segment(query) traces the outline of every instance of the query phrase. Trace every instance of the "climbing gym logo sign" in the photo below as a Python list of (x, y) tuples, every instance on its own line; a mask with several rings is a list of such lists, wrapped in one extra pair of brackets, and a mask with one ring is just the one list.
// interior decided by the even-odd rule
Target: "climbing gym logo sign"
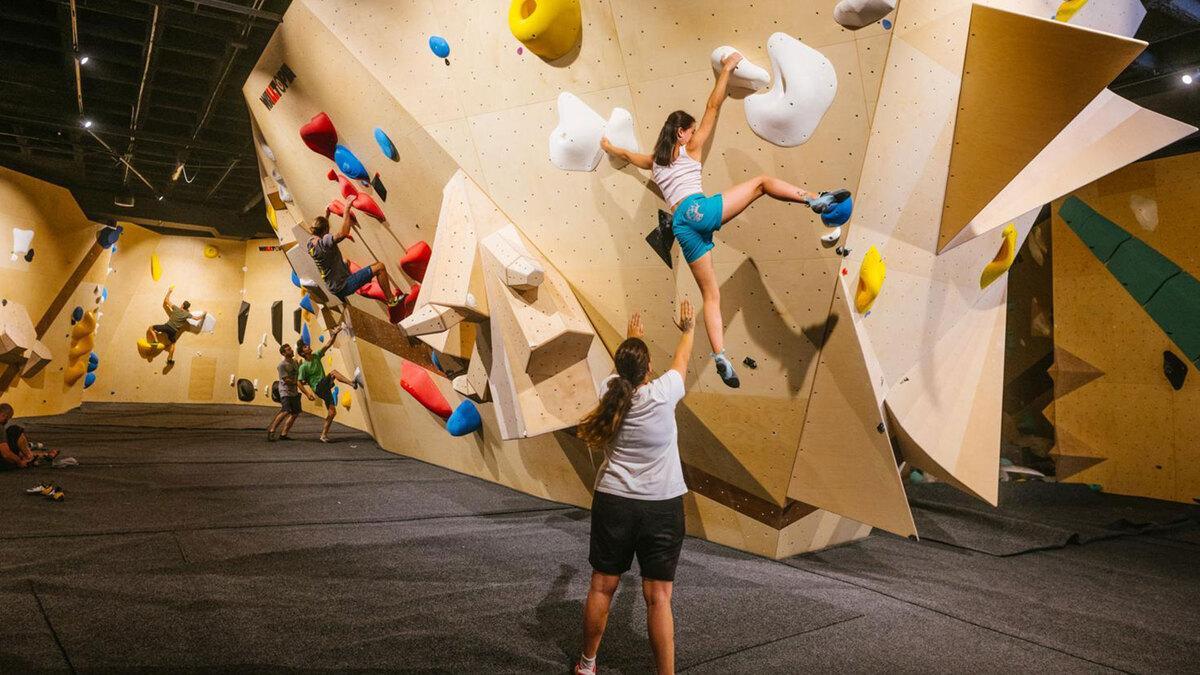
[(292, 70), (284, 63), (280, 67), (260, 96), (260, 100), (268, 110), (271, 110), (291, 84), (295, 80), (296, 76)]

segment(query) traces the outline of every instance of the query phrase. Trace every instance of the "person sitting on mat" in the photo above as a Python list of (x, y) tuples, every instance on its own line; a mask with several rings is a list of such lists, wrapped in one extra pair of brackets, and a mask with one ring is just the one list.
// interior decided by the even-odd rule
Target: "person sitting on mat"
[(352, 273), (339, 248), (339, 244), (349, 236), (355, 217), (352, 209), (347, 204), (341, 228), (335, 233), (331, 233), (327, 215), (316, 217), (309, 231), (311, 236), (307, 243), (307, 251), (314, 261), (326, 285), (333, 294), (343, 301), (370, 282), (373, 278), (377, 279), (385, 297), (390, 299), (387, 303), (389, 316), (396, 324), (400, 319), (407, 293), (394, 293), (389, 276), (383, 263), (375, 262)]
[(743, 57), (734, 51), (722, 61), (722, 68), (698, 126), (694, 118), (685, 111), (671, 112), (661, 130), (652, 155), (636, 153), (614, 145), (606, 138), (601, 139), (601, 146), (607, 153), (650, 172), (673, 214), (672, 231), (702, 293), (704, 319), (717, 372), (727, 386), (736, 388), (741, 385), (731, 361), (725, 352), (719, 286), (711, 253), (714, 233), (764, 194), (781, 201), (805, 204), (820, 215), (851, 196), (850, 192), (843, 189), (817, 194), (768, 175), (760, 175), (717, 194), (705, 196), (701, 184), (703, 151), (714, 130), (719, 111), (727, 96), (727, 87), (731, 72)]
[(297, 346), (302, 362), (298, 370), (298, 386), (310, 400), (319, 399), (324, 404), (327, 413), (319, 441), (330, 443), (329, 433), (336, 414), (336, 401), (333, 396), (334, 383), (338, 382), (349, 385), (357, 389), (362, 385), (361, 370), (356, 370), (354, 378), (350, 379), (335, 370), (327, 374), (321, 359), (332, 345), (343, 327), (337, 326), (331, 331), (324, 347), (314, 353), (309, 344), (299, 340)]
[(693, 345), (694, 315), (689, 300), (681, 303), (678, 327), (682, 333), (669, 369), (654, 380), (640, 315), (635, 313), (628, 324), (627, 337), (617, 348), (614, 359), (617, 374), (611, 377), (599, 404), (578, 426), (578, 435), (592, 448), (603, 449), (606, 456), (597, 474), (592, 507), (589, 562), (593, 568), (584, 611), (584, 646), (574, 672), (578, 675), (595, 675), (598, 649), (604, 632), (612, 599), (623, 573), (630, 569), (633, 558), (637, 557), (646, 607), (649, 636), (659, 674), (674, 673), (674, 640), (671, 601), (674, 576), (685, 533), (683, 496), (687, 491), (680, 461), (675, 407), (685, 394), (685, 376)]
[[(278, 382), (278, 393), (281, 405), (281, 409), (274, 418), (268, 428), (268, 441), (283, 440), (291, 440), (288, 434), (291, 428), (301, 411), (300, 396), (300, 390), (298, 384), (299, 368), (300, 364), (297, 360), (291, 345), (284, 343), (279, 349), (282, 359), (277, 368)], [(315, 395), (306, 392), (305, 394), (310, 401), (315, 401)], [(278, 428), (279, 434), (275, 436)]]
[(174, 353), (179, 337), (189, 326), (189, 320), (196, 318), (203, 318), (206, 314), (202, 312), (190, 312), (190, 302), (186, 300), (177, 306), (171, 303), (171, 295), (175, 286), (170, 286), (161, 305), (168, 319), (164, 323), (148, 327), (146, 334), (146, 340), (152, 345), (160, 345), (167, 352), (168, 358), (166, 365), (170, 366), (174, 364)]
[(14, 413), (13, 407), (7, 403), (0, 403), (0, 426), (3, 430), (3, 440), (0, 444), (0, 470), (31, 467), (43, 461), (52, 460), (58, 456), (58, 450), (43, 450), (40, 445), (31, 443), (23, 427), (10, 423)]

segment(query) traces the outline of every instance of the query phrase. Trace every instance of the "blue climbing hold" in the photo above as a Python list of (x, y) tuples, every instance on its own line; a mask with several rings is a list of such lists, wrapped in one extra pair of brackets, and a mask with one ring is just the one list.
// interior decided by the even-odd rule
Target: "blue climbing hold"
[(302, 326), (300, 337), (304, 344), (311, 345), (311, 339), (309, 330), (306, 324)]
[(925, 477), (924, 473), (917, 469), (914, 469), (909, 475), (909, 481), (914, 484), (921, 483), (925, 482)]
[(338, 144), (335, 149), (334, 160), (341, 172), (352, 179), (363, 180), (369, 180), (369, 175), (363, 163), (347, 148), (344, 145)]
[(398, 161), (398, 152), (391, 140), (383, 130), (377, 127), (374, 131), (374, 136), (381, 151), (385, 156), (393, 161)]
[(429, 46), (433, 53), (440, 58), (447, 58), (450, 53), (450, 47), (447, 41), (441, 36), (434, 35), (429, 38)]
[(325, 337), (326, 336), (322, 335), (318, 337), (318, 341), (321, 343), (324, 343), (325, 341)]
[(72, 312), (71, 318), (72, 324), (73, 324), (79, 321), (83, 318), (84, 312), (83, 308), (77, 305)]
[(316, 314), (314, 307), (312, 303), (311, 297), (306, 294), (302, 298), (299, 303), (299, 306), (306, 311), (312, 314)]
[(102, 248), (112, 248), (115, 253), (115, 245), (120, 236), (123, 231), (123, 227), (119, 226), (104, 226), (97, 234), (97, 244)]
[(84, 379), (84, 388), (86, 389), (91, 387), (95, 383), (96, 379), (96, 374), (93, 372), (88, 372)]
[(301, 283), (300, 279), (294, 269), (291, 273), (291, 280), (294, 286), (301, 289)]
[(88, 363), (87, 372), (94, 372), (98, 368), (99, 364), (99, 357), (95, 352), (91, 352)]
[(452, 413), (447, 422), (447, 429), (451, 436), (459, 437), (476, 432), (482, 427), (482, 420), (478, 410), (471, 400), (463, 400)]
[(831, 227), (841, 226), (850, 220), (853, 210), (853, 199), (849, 197), (840, 202), (836, 202), (829, 210), (821, 214), (821, 219), (824, 224)]
[(437, 352), (431, 352), (431, 360), (434, 365), (443, 373), (447, 372), (440, 363)]
[(332, 397), (336, 405), (336, 402), (340, 401), (340, 387), (335, 386), (332, 391)]
[(107, 288), (103, 288), (101, 292), (101, 296), (100, 297), (102, 302), (106, 301), (108, 297), (108, 292)]
[(883, 19), (882, 21), (882, 25), (885, 30), (889, 30), (891, 29), (893, 24), (892, 23), (889, 19)]

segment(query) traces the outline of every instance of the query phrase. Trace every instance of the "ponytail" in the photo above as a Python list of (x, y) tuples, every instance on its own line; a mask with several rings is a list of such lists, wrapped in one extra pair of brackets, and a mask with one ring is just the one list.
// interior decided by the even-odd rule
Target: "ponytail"
[(649, 352), (645, 342), (638, 338), (628, 338), (618, 348), (614, 357), (618, 377), (612, 378), (597, 407), (585, 417), (578, 427), (577, 435), (593, 448), (606, 448), (617, 434), (623, 421), (631, 406), (634, 393), (643, 382), (649, 370)]
[(678, 141), (678, 131), (689, 129), (695, 122), (694, 117), (685, 111), (677, 110), (669, 115), (661, 130), (654, 147), (654, 163), (663, 166), (669, 166), (674, 160), (674, 149)]

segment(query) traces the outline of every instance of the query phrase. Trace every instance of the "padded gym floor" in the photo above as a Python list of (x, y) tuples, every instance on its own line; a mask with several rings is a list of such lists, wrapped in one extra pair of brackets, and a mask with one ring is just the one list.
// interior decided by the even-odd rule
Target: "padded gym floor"
[[(144, 670), (412, 670), (426, 672), (566, 672), (579, 651), (590, 514), (380, 450), (367, 435), (339, 426), (332, 445), (317, 443), (318, 419), (302, 415), (291, 442), (268, 443), (262, 430), (268, 411), (232, 406), (88, 404), (69, 414), (25, 420), (32, 431), (80, 461), (77, 467), (0, 473), (0, 509), (14, 516), (0, 520), (0, 672)], [(674, 592), (680, 672), (1188, 672), (1200, 663), (1197, 600), (1200, 596), (1200, 507), (1097, 493), (1080, 484), (1004, 483), (999, 511), (939, 484), (909, 486), (923, 541), (913, 541), (878, 532), (860, 542), (775, 562), (688, 537)], [(599, 658), (604, 673), (652, 671), (640, 594), (632, 574), (617, 598)], [(45, 480), (61, 484), (68, 497), (58, 503), (23, 494), (23, 487)]]

